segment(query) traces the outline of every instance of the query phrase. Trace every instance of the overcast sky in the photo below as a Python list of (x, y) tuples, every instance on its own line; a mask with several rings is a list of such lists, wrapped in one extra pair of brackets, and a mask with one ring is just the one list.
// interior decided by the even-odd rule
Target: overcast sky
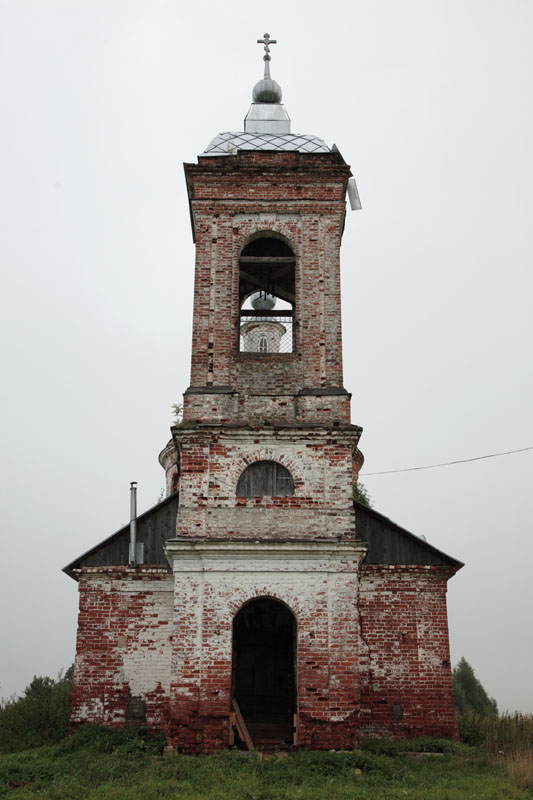
[[(0, 696), (22, 691), (34, 674), (55, 674), (74, 660), (78, 586), (60, 568), (128, 521), (130, 480), (138, 480), (140, 511), (156, 503), (165, 479), (156, 457), (169, 438), (171, 407), (188, 385), (194, 257), (182, 163), (193, 161), (219, 131), (241, 130), (253, 86), (262, 74), (262, 49), (254, 42), (267, 31), (279, 41), (272, 49), (272, 75), (281, 84), (294, 132), (315, 134), (338, 146), (356, 177), (364, 209), (347, 214), (342, 256), (345, 387), (353, 392), (352, 421), (363, 426), (364, 473), (449, 461), (533, 446), (532, 314), (533, 116), (531, 103), (533, 7), (531, 0), (340, 0), (258, 4), (236, 0), (218, 4), (167, 0), (0, 0), (0, 228), (2, 392), (2, 515)], [(453, 664), (464, 655), (500, 708), (532, 712), (532, 507), (533, 450), (516, 455), (430, 470), (363, 478), (377, 509), (467, 565), (449, 583), (449, 619)]]

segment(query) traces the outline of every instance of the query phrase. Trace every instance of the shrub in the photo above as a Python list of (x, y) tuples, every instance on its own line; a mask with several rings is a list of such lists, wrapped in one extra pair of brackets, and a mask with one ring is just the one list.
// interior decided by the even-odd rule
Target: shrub
[(11, 752), (58, 741), (66, 735), (69, 719), (72, 688), (72, 667), (64, 675), (60, 673), (57, 679), (35, 676), (20, 699), (13, 698), (0, 702), (0, 752)]
[(365, 486), (361, 481), (358, 481), (353, 484), (353, 499), (365, 506), (371, 508), (373, 507), (372, 500)]
[(147, 728), (139, 726), (125, 727), (109, 727), (86, 724), (78, 727), (72, 735), (60, 742), (57, 746), (57, 753), (68, 753), (80, 750), (90, 750), (94, 753), (117, 753), (127, 756), (137, 756), (142, 754), (161, 755), (166, 742), (164, 735), (150, 732)]
[(429, 737), (420, 737), (408, 740), (393, 740), (387, 737), (367, 739), (362, 746), (365, 751), (388, 756), (396, 756), (408, 752), (447, 753), (457, 753), (461, 752), (465, 749), (463, 744), (454, 740), (448, 739), (437, 739)]
[(313, 774), (317, 776), (336, 776), (348, 773), (352, 774), (354, 769), (358, 769), (369, 772), (389, 773), (392, 768), (384, 761), (360, 750), (338, 752), (334, 751), (302, 751), (292, 754), (289, 765), (303, 771), (307, 774)]

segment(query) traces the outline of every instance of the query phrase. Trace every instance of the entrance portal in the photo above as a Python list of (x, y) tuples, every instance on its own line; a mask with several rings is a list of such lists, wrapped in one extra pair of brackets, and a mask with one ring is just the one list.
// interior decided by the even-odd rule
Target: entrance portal
[(259, 598), (248, 603), (236, 614), (233, 625), (233, 683), (232, 696), (236, 699), (254, 745), (289, 745), (293, 744), (294, 716), (296, 709), (295, 658), (296, 654), (296, 621), (292, 613), (282, 602), (269, 598)]

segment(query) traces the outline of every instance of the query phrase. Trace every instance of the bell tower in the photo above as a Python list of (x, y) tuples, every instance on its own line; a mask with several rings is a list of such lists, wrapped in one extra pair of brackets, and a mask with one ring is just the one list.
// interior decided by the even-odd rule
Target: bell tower
[(366, 550), (355, 539), (353, 483), (363, 459), (357, 447), (362, 429), (350, 423), (350, 396), (343, 385), (339, 254), (346, 213), (345, 198), (352, 173), (338, 150), (315, 136), (293, 134), (279, 85), (270, 77), (270, 37), (265, 33), (265, 75), (253, 88), (253, 101), (241, 132), (224, 132), (215, 137), (194, 164), (184, 164), (196, 250), (191, 381), (185, 393), (183, 423), (173, 428), (173, 443), (162, 452), (162, 464), (180, 477), (176, 538), (165, 545), (174, 572), (176, 605), (175, 631), (176, 661), (170, 701), (177, 746), (194, 750), (198, 736), (202, 747), (223, 746), (227, 739), (228, 712), (236, 699), (250, 725), (272, 725), (269, 708), (286, 702), (272, 699), (267, 688), (253, 692), (235, 686), (235, 674), (248, 674), (232, 648), (234, 619), (244, 605), (257, 598), (283, 604), (295, 618), (295, 625), (275, 610), (271, 619), (284, 619), (285, 633), (294, 629), (295, 682), (281, 722), (292, 737), (297, 723), (300, 744), (325, 743), (337, 747), (348, 746), (358, 705), (356, 618), (344, 612), (356, 602), (358, 566)]

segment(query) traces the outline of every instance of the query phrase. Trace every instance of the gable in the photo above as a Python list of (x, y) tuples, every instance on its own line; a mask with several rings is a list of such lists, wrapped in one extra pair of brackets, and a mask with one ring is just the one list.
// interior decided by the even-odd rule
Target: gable
[[(137, 517), (137, 541), (144, 544), (144, 563), (154, 565), (168, 565), (163, 549), (166, 540), (174, 538), (176, 534), (176, 519), (179, 501), (178, 493), (174, 493), (147, 511)], [(64, 573), (77, 580), (76, 570), (91, 566), (111, 566), (128, 565), (129, 558), (130, 524), (129, 523), (63, 568)]]
[(421, 538), (404, 529), (380, 513), (354, 500), (354, 506), (356, 521), (356, 535), (357, 539), (367, 544), (368, 550), (363, 564), (404, 565), (425, 565), (450, 567), (457, 571), (462, 567), (463, 563), (442, 552)]

